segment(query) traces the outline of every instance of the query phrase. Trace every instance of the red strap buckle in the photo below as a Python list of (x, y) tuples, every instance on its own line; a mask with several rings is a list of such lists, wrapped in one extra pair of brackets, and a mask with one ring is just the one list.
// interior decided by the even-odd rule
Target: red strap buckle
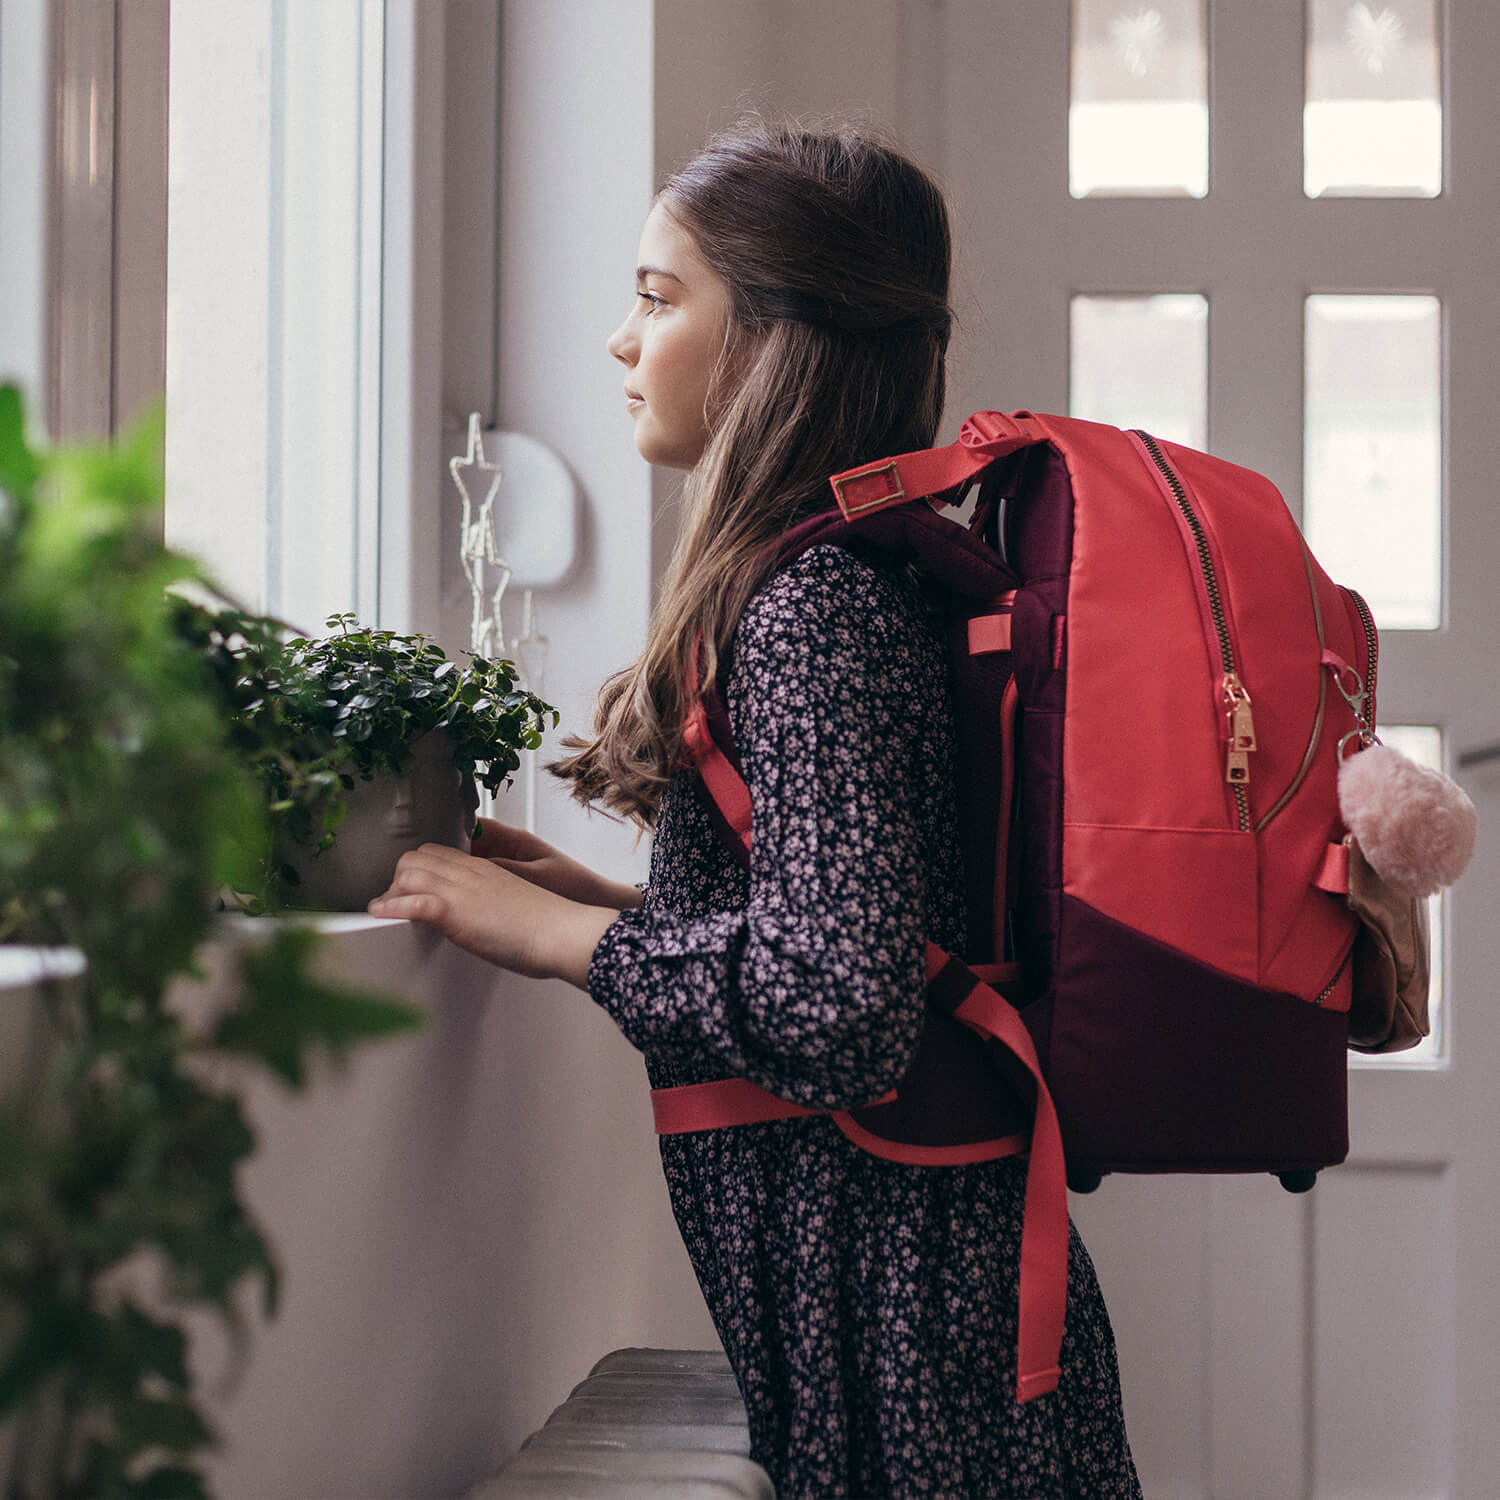
[(906, 495), (895, 460), (887, 460), (833, 477), (831, 481), (845, 519), (904, 500)]
[[(1032, 440), (1026, 426), (1003, 412), (987, 410), (973, 412), (961, 425), (957, 440), (961, 447), (980, 453), (993, 452), (997, 454), (1008, 452)], [(1018, 413), (1024, 420), (1029, 413)]]

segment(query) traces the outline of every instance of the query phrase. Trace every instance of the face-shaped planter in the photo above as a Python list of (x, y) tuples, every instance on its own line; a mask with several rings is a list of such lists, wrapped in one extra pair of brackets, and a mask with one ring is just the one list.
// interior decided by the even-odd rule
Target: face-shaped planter
[(319, 854), (286, 838), (277, 842), (276, 859), (297, 871), (301, 883), (286, 885), (286, 905), (302, 909), (333, 911), (363, 911), (369, 901), (389, 887), (399, 856), (426, 843), (439, 843), (468, 852), (478, 797), (473, 777), (460, 773), (453, 760), (453, 741), (440, 729), (423, 736), (413, 747), (413, 761), (406, 775), (355, 781), (354, 790), (345, 793), (346, 817), (336, 830), (334, 846)]

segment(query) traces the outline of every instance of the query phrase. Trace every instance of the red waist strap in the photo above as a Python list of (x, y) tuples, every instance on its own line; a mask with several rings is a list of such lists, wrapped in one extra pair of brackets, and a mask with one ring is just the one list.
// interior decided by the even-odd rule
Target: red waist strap
[[(780, 1099), (747, 1079), (732, 1078), (651, 1091), (656, 1133), (675, 1134), (766, 1122), (773, 1120), (831, 1113)], [(894, 1090), (873, 1103), (884, 1104), (896, 1099)]]

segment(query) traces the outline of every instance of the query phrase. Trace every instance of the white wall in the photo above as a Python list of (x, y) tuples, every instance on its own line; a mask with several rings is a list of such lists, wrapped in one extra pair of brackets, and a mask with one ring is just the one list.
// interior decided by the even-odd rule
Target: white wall
[[(428, 1013), (428, 1026), (416, 1037), (369, 1046), (344, 1069), (318, 1068), (300, 1096), (248, 1068), (232, 1067), (218, 1080), (240, 1090), (259, 1142), (241, 1182), (284, 1272), (278, 1316), (263, 1323), (254, 1296), (241, 1301), (253, 1334), (240, 1367), (211, 1319), (194, 1319), (193, 1365), (223, 1445), (210, 1462), (212, 1491), (223, 1500), (416, 1500), (461, 1494), (493, 1470), (609, 1349), (635, 1344), (707, 1347), (714, 1341), (666, 1210), (639, 1064), (583, 996), (563, 985), (519, 985), (418, 927), (351, 917), (325, 938), (321, 963), (336, 978), (401, 996)], [(189, 1017), (214, 1004), (216, 990), (180, 986), (171, 1003)], [(213, 979), (229, 972), (232, 944), (208, 953)]]
[[(654, 6), (649, 0), (505, 0), (501, 43), (498, 424), (539, 437), (562, 454), (584, 497), (579, 558), (566, 584), (538, 594), (539, 625), (549, 639), (544, 695), (561, 710), (563, 733), (588, 729), (601, 679), (632, 660), (644, 643), (650, 600), (650, 475), (634, 450), (617, 367), (603, 342), (629, 307), (639, 228), (651, 194)], [(532, 1080), (519, 1123), (530, 1160), (530, 1217), (513, 1237), (517, 1328), (505, 1354), (515, 1385), (514, 1405), (504, 1416), (516, 1438), (562, 1398), (600, 1354), (629, 1343), (707, 1347), (717, 1342), (671, 1217), (658, 1160), (643, 1064), (604, 1014), (565, 985), (507, 981), (509, 1066)], [(644, 880), (649, 847), (628, 829), (572, 804), (560, 782), (539, 777), (538, 832), (616, 879)]]

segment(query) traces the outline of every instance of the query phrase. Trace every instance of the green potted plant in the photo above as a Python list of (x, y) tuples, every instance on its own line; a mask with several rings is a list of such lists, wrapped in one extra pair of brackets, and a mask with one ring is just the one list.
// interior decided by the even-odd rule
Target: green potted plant
[(178, 606), (179, 629), (206, 658), (224, 696), (234, 745), (262, 789), (274, 837), (258, 862), (260, 875), (250, 895), (256, 908), (292, 907), (341, 911), (361, 910), (388, 886), (400, 854), (430, 841), (468, 849), (481, 785), (494, 794), (509, 782), (524, 750), (538, 748), (551, 707), (517, 685), (514, 665), (473, 655), (462, 667), (429, 638), (361, 628), (349, 614), (331, 616), (329, 637), (281, 639), (276, 623), (231, 608), (207, 609), (182, 600)]
[[(0, 943), (72, 949), (73, 977), (41, 985), (30, 1002), (46, 1036), (24, 1078), (0, 1093), (0, 1488), (8, 1500), (162, 1500), (206, 1494), (195, 1456), (214, 1440), (189, 1376), (183, 1309), (208, 1306), (239, 1331), (239, 1289), (258, 1278), (267, 1312), (274, 1308), (278, 1269), (267, 1237), (240, 1197), (237, 1172), (256, 1144), (238, 1095), (201, 1062), (230, 1054), (254, 1060), (297, 1088), (313, 1048), (342, 1052), (359, 1040), (410, 1029), (420, 1018), (411, 1008), (316, 981), (308, 968), (315, 935), (304, 926), (277, 923), (243, 953), (234, 1003), (218, 1018), (193, 1031), (167, 1002), (173, 980), (194, 973), (195, 955), (212, 930), (211, 892), (254, 880), (244, 854), (269, 836), (263, 796), (229, 734), (220, 686), (181, 629), (166, 587), (199, 578), (196, 567), (162, 546), (160, 416), (119, 443), (44, 451), (29, 442), (19, 392), (0, 385)], [(157, 1267), (161, 1284), (142, 1287), (142, 1268)]]

